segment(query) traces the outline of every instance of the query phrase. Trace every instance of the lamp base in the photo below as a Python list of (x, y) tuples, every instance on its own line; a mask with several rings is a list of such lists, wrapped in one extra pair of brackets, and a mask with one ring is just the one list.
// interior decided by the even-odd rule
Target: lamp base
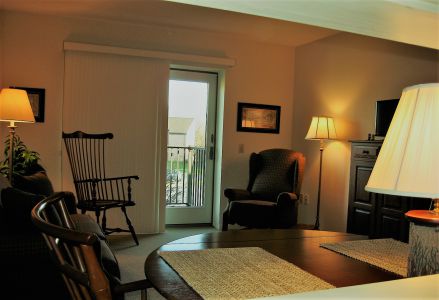
[(433, 205), (433, 210), (432, 208), (431, 213), (438, 215), (439, 215), (439, 199), (435, 198), (437, 199), (432, 199)]
[(439, 215), (430, 210), (413, 210), (408, 212), (404, 215), (410, 220), (409, 245), (408, 272), (407, 276), (412, 277), (435, 274), (439, 274)]
[(439, 225), (433, 226), (426, 226), (410, 222), (409, 245), (409, 253), (407, 271), (407, 277), (414, 277), (426, 275), (439, 274)]
[(11, 185), (13, 185), (13, 171), (14, 151), (14, 143), (15, 129), (16, 127), (14, 121), (10, 121), (10, 125), (8, 126), (9, 130), (9, 144), (8, 163), (8, 178)]

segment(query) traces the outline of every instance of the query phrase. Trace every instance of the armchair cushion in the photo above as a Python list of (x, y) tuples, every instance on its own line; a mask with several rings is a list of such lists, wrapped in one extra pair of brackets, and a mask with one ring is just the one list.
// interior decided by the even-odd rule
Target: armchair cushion
[(262, 228), (266, 227), (266, 224), (272, 224), (274, 221), (276, 209), (276, 205), (274, 202), (259, 200), (237, 200), (230, 202), (229, 216), (229, 220), (233, 223), (237, 223), (238, 225), (251, 227), (254, 228)]
[(100, 251), (102, 264), (104, 269), (111, 275), (110, 278), (115, 277), (120, 279), (120, 271), (117, 260), (113, 253), (110, 249), (105, 236), (99, 224), (90, 216), (86, 214), (71, 214), (70, 216), (73, 222), (76, 229), (81, 232), (94, 233), (99, 237), (100, 243)]
[(102, 264), (102, 266), (105, 272), (107, 272), (107, 275), (110, 280), (110, 284), (113, 285), (120, 282), (121, 277), (120, 270), (117, 259), (116, 258), (114, 254), (110, 248), (106, 240), (100, 240), (100, 245), (101, 247), (100, 252)]
[(86, 214), (72, 214), (70, 215), (75, 227), (78, 231), (84, 232), (95, 233), (101, 240), (105, 240), (106, 238), (101, 228), (94, 219), (90, 216)]

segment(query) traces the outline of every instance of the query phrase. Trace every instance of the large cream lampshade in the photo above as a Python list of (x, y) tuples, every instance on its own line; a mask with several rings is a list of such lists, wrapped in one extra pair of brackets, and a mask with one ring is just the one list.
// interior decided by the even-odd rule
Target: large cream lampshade
[(421, 198), (432, 198), (432, 210), (411, 210), (405, 213), (406, 218), (410, 221), (408, 268), (407, 275), (409, 277), (439, 273), (439, 257), (438, 253), (439, 245), (439, 83), (431, 83), (412, 86), (404, 89), (400, 100), (367, 185), (365, 189), (370, 192)]

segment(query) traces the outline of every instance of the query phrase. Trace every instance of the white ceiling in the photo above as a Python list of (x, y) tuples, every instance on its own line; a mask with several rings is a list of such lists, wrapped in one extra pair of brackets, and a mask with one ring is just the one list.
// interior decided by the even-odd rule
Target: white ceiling
[(157, 0), (0, 0), (0, 10), (100, 19), (138, 24), (158, 25), (200, 30), (237, 35), (242, 37), (265, 42), (294, 46), (305, 44), (343, 31), (366, 35), (439, 50), (439, 0), (169, 0), (165, 1)]
[(435, 49), (439, 49), (439, 0), (167, 0), (170, 1), (191, 4), (273, 18), (318, 26), (401, 42)]
[(265, 42), (291, 46), (296, 46), (305, 44), (339, 32), (334, 30), (269, 18), (203, 7), (156, 0), (0, 0), (0, 10), (41, 14), (99, 19), (138, 24), (169, 26), (185, 29), (194, 29), (227, 34), (234, 34), (241, 38), (245, 38)]

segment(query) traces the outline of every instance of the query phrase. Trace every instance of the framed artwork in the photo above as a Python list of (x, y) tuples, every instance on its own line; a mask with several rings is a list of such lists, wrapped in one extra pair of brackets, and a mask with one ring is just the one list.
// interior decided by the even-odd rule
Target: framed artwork
[(44, 122), (45, 104), (45, 89), (41, 88), (37, 88), (19, 87), (13, 86), (10, 88), (20, 89), (24, 90), (27, 92), (35, 119), (36, 122)]
[(279, 106), (258, 104), (244, 103), (238, 103), (237, 126), (237, 131), (251, 132), (270, 133), (274, 133), (278, 134), (280, 130), (280, 115), (281, 107)]

